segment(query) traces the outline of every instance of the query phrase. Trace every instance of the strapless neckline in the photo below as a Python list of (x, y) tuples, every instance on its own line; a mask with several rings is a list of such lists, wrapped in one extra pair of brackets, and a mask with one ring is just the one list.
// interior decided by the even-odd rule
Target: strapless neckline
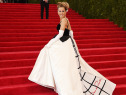
[[(69, 29), (65, 28), (66, 29), (69, 31), (71, 31)], [(60, 23), (59, 24), (61, 27)]]

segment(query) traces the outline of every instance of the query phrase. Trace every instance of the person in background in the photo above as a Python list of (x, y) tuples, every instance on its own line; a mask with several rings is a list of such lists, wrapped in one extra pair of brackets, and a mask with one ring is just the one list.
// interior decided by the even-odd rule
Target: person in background
[(7, 3), (12, 3), (13, 0), (6, 0)]
[(19, 3), (28, 3), (28, 0), (19, 0)]
[(41, 10), (41, 19), (43, 19), (44, 7), (46, 8), (46, 19), (48, 19), (49, 13), (49, 0), (40, 0)]

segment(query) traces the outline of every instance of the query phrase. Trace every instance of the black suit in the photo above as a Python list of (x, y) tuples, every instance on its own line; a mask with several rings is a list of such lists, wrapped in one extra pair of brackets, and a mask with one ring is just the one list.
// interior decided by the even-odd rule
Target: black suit
[(44, 2), (46, 1), (40, 0), (41, 10), (41, 19), (43, 19), (44, 7), (46, 8), (46, 19), (48, 19), (49, 13), (49, 0), (48, 1), (48, 3)]
[(20, 2), (18, 3), (28, 3), (28, 0), (16, 0)]

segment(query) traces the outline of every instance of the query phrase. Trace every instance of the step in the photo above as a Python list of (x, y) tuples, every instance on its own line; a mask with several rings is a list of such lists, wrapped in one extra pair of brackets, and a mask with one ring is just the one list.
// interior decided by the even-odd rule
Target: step
[[(2, 37), (0, 38), (0, 42), (6, 42), (9, 41), (7, 42), (16, 41), (41, 41), (39, 40), (44, 41), (42, 40), (48, 41), (53, 38), (54, 34), (53, 36), (47, 36), (33, 37)], [(115, 37), (117, 36), (113, 37), (110, 35), (103, 35), (105, 36), (101, 35), (103, 36), (95, 35), (89, 36), (85, 35), (83, 36), (79, 36), (75, 37), (77, 36), (74, 37), (76, 41), (77, 40), (81, 40), (84, 39), (82, 40), (87, 39), (111, 39), (109, 38), (114, 39), (116, 39), (114, 38), (119, 39), (124, 38), (125, 40), (125, 36), (122, 35), (122, 37)]]
[[(30, 74), (33, 68), (33, 66), (29, 66), (25, 67), (19, 67), (5, 68), (0, 68), (0, 77), (10, 76), (14, 75), (12, 76), (21, 75)], [(116, 76), (121, 75), (125, 75), (125, 71), (126, 67), (118, 67), (116, 68), (108, 68), (96, 69), (98, 72), (107, 77), (110, 76)], [(108, 72), (110, 73), (107, 73)]]
[(125, 43), (122, 42), (120, 43), (102, 43), (88, 44), (83, 44), (85, 43), (78, 45), (79, 50), (80, 49), (84, 49), (93, 48), (111, 48), (122, 47), (126, 47), (126, 43), (124, 42)]
[(44, 45), (48, 43), (48, 41), (32, 41), (24, 42), (26, 41), (22, 42), (0, 42), (0, 47), (11, 47), (24, 46), (36, 46), (44, 44), (42, 45)]
[[(101, 55), (104, 54), (102, 55), (109, 54), (121, 54), (126, 53), (126, 47), (110, 47), (112, 48), (107, 47), (105, 48), (91, 48), (83, 49), (79, 49), (79, 51), (81, 55), (86, 55), (84, 56), (89, 55)], [(102, 43), (101, 45), (103, 45)], [(97, 52), (96, 53), (96, 51), (97, 51)]]
[[(33, 13), (35, 12), (31, 13), (23, 14), (25, 13), (19, 13), (13, 12), (13, 14), (11, 13), (6, 13), (0, 12), (1, 13), (0, 17), (5, 17), (3, 16), (9, 17), (10, 16), (15, 17), (19, 16), (17, 17), (24, 17), (22, 16), (30, 17), (34, 16), (37, 17), (41, 16), (40, 12), (36, 13), (38, 12)], [(80, 15), (70, 12), (71, 13), (67, 14), (68, 19), (70, 16), (71, 18), (71, 14), (73, 17), (82, 17), (84, 16)], [(54, 17), (54, 16), (58, 16), (57, 11), (55, 12), (49, 12), (49, 16)], [(45, 16), (46, 11), (44, 14)]]
[[(41, 44), (46, 45), (44, 44), (48, 43), (49, 40), (45, 41), (41, 41), (37, 40), (39, 41), (12, 41), (8, 42), (10, 41), (7, 41), (3, 42), (5, 41), (0, 42), (0, 47), (8, 47), (23, 46), (34, 46), (43, 45)], [(124, 43), (126, 42), (126, 39), (125, 38), (121, 38), (119, 39), (99, 39), (89, 40), (91, 39), (83, 40), (76, 40), (77, 45), (80, 44), (89, 44), (87, 45), (93, 44), (91, 45), (96, 44), (94, 45), (99, 44), (109, 44), (114, 43), (112, 44), (117, 43), (121, 43), (119, 44)]]
[[(20, 11), (12, 12), (14, 11), (7, 11), (9, 12), (4, 11), (0, 11), (0, 12), (2, 15), (9, 14), (9, 15), (14, 14), (22, 14), (20, 15), (24, 14), (24, 15), (28, 14), (35, 15), (40, 14), (40, 12), (32, 12)], [(70, 7), (68, 14), (67, 12), (67, 15), (71, 14), (74, 15), (80, 15), (78, 13), (74, 12), (73, 13), (73, 9), (72, 11)], [(49, 10), (49, 13), (53, 15), (52, 13), (57, 13), (57, 11), (55, 10)], [(46, 13), (45, 9), (44, 12), (45, 13)], [(40, 10), (40, 9), (39, 8), (39, 10)]]
[[(9, 34), (14, 35), (14, 33), (17, 34), (17, 32), (19, 36), (19, 33), (23, 35), (27, 35), (25, 34), (29, 35), (34, 33), (34, 34), (38, 35), (38, 33), (41, 34), (41, 33), (48, 34), (48, 33), (55, 34), (53, 33), (58, 34), (58, 31), (56, 30), (57, 24), (55, 26), (55, 30), (54, 27), (51, 29), (0, 29), (0, 34), (3, 35), (1, 34), (11, 33)], [(88, 27), (88, 29), (84, 28), (83, 29), (81, 28), (72, 28), (74, 35), (74, 36), (82, 34), (80, 35), (97, 35), (95, 34), (100, 35), (110, 35), (114, 34), (112, 35), (126, 34), (126, 32), (121, 30), (114, 30), (110, 31), (104, 30), (102, 28), (102, 31), (100, 27), (99, 31), (97, 27), (97, 30), (92, 31), (94, 30), (93, 29), (89, 29)], [(79, 29), (79, 31), (77, 30)]]
[[(38, 55), (40, 51), (39, 52), (37, 51), (22, 51), (20, 52), (7, 52), (3, 53), (5, 52), (1, 53), (0, 54), (0, 58), (1, 62), (3, 60), (8, 60), (23, 59), (28, 59), (37, 58)], [(85, 61), (89, 62), (93, 62), (106, 61), (121, 60), (125, 60), (126, 58), (126, 53), (122, 53), (124, 54), (112, 54), (98, 55), (87, 55), (89, 56), (82, 55), (82, 56), (85, 60)]]
[(82, 43), (87, 44), (100, 43), (111, 43), (122, 42), (126, 42), (126, 39), (124, 38), (117, 38), (119, 39), (115, 38), (110, 38), (112, 39), (82, 39), (74, 40), (78, 43), (76, 44), (81, 44)]
[[(41, 27), (43, 23), (44, 25), (45, 26), (52, 25), (52, 26), (59, 23), (59, 21), (54, 22), (50, 23), (42, 21), (34, 22), (32, 22), (28, 21), (30, 22), (25, 23), (27, 22), (0, 22), (1, 25), (4, 26), (9, 25), (10, 26), (16, 25), (25, 26), (40, 26), (41, 24)], [(84, 27), (89, 26), (101, 26), (104, 27), (102, 26), (111, 27), (117, 27), (116, 23), (114, 26), (113, 22), (80, 22), (82, 23), (78, 22), (71, 22), (71, 25), (76, 26), (80, 26), (78, 25), (82, 26), (86, 26)], [(43, 20), (42, 18), (41, 20)], [(75, 15), (75, 17), (76, 17), (76, 16)], [(10, 25), (10, 24), (11, 24), (12, 25)], [(106, 24), (107, 24), (107, 25), (106, 26)]]
[[(100, 49), (98, 48), (104, 48), (104, 49), (101, 50), (100, 53), (103, 54), (109, 54), (106, 52), (109, 52), (114, 51), (111, 53), (126, 53), (125, 50), (126, 50), (125, 46), (126, 48), (126, 42), (122, 43), (124, 42), (120, 43), (103, 43), (99, 44), (101, 43), (93, 44), (78, 44), (78, 48), (81, 49), (86, 49), (84, 50), (89, 49), (90, 49), (91, 47), (92, 51), (91, 49), (90, 51), (88, 50), (90, 52), (84, 52), (86, 51), (81, 52), (81, 54), (86, 55), (99, 54), (99, 52), (99, 51), (98, 52), (94, 51), (95, 50), (92, 50), (96, 48), (97, 51), (97, 48)], [(30, 46), (22, 46), (8, 47), (0, 47), (0, 52), (9, 52), (24, 51), (38, 51), (46, 45), (48, 43), (44, 44), (46, 43), (41, 43), (40, 45), (32, 46), (34, 45)], [(111, 48), (114, 48), (112, 49), (114, 50), (108, 50), (110, 51), (105, 50), (105, 48)], [(121, 47), (118, 49), (114, 49), (115, 48), (117, 47), (118, 48), (119, 45)], [(116, 51), (117, 50), (119, 51)], [(104, 53), (105, 52), (107, 53)]]
[[(40, 4), (36, 5), (36, 6), (32, 5), (32, 8), (31, 5), (25, 4), (25, 5), (20, 5), (21, 3), (18, 4), (18, 5), (3, 5), (5, 7), (5, 9), (10, 9), (10, 8), (14, 8), (15, 9), (15, 8), (22, 8), (23, 9), (23, 8), (29, 8), (30, 9), (31, 8), (31, 9), (37, 9), (37, 8), (40, 8)], [(55, 4), (55, 5), (54, 4), (50, 4), (50, 10), (51, 8), (56, 8), (58, 6)], [(4, 9), (3, 7), (1, 9)], [(2, 4), (1, 5), (2, 6)], [(16, 3), (17, 4), (17, 3)]]
[[(32, 14), (32, 15), (40, 14), (40, 10), (41, 10), (41, 8), (29, 8), (29, 7), (25, 8), (25, 11), (11, 11), (15, 9), (14, 7), (10, 7), (11, 9), (10, 11), (7, 11), (7, 12), (2, 10), (9, 10), (9, 9), (4, 7), (4, 9), (1, 9), (2, 11), (0, 11), (0, 12), (3, 15), (3, 14), (9, 14), (10, 15), (10, 14), (21, 14), (22, 15), (22, 14)], [(49, 10), (49, 13), (56, 13), (57, 14), (57, 8), (56, 7), (52, 7), (53, 9), (51, 9), (51, 6)], [(74, 15), (79, 15), (79, 13), (77, 13), (70, 8), (69, 8), (69, 12), (67, 14), (74, 14)], [(39, 10), (39, 11), (31, 11), (31, 10)], [(46, 13), (46, 10), (44, 9), (44, 13)], [(21, 8), (19, 8), (19, 9), (17, 8), (18, 10), (20, 10)], [(28, 13), (27, 11), (29, 11)], [(32, 13), (35, 13), (35, 14)], [(27, 9), (29, 9), (27, 10)], [(29, 10), (30, 10), (30, 11)]]
[(28, 80), (28, 75), (18, 75), (16, 76), (10, 76), (4, 77), (0, 77), (0, 83), (1, 83), (0, 87), (7, 86), (9, 86), (21, 84), (27, 84), (32, 82)]
[(33, 93), (31, 94), (42, 93), (47, 93), (52, 92), (50, 93), (55, 93), (53, 89), (48, 88), (37, 84), (35, 83), (27, 83), (29, 84), (24, 84), (9, 86), (5, 86), (0, 88), (0, 91), (2, 95), (17, 95), (18, 92), (18, 95), (25, 95), (26, 94), (27, 95), (27, 93)]
[[(126, 84), (126, 80), (125, 82), (126, 79), (126, 75), (124, 75), (118, 76), (120, 75), (116, 76), (107, 77), (109, 80), (117, 84), (117, 85), (120, 84)], [(119, 81), (120, 80), (122, 81)]]
[[(28, 6), (30, 7), (33, 6), (34, 7), (38, 7), (39, 4), (27, 3), (29, 4), (25, 3), (0, 3), (1, 6), (9, 7), (12, 6), (18, 7), (20, 6), (23, 7), (21, 6), (27, 7), (25, 6), (29, 7)], [(56, 4), (50, 4), (50, 6), (56, 6)]]
[[(107, 61), (93, 62), (88, 62), (90, 66), (91, 66), (96, 69), (105, 68), (114, 68), (117, 67), (115, 68), (120, 67), (126, 67), (126, 63), (125, 65), (126, 61), (126, 60), (115, 60), (113, 61)], [(34, 60), (33, 65), (35, 62)], [(6, 61), (6, 63), (7, 63), (7, 62)], [(16, 65), (15, 64), (15, 66), (16, 66)]]
[[(50, 22), (40, 22), (42, 21), (34, 22), (11, 22), (7, 21), (9, 22), (0, 22), (0, 25), (11, 25), (9, 24), (14, 25), (44, 25), (42, 24), (47, 25), (51, 24), (49, 25), (55, 25), (56, 23), (56, 26), (59, 22), (60, 21)], [(74, 25), (112, 25), (115, 23), (111, 22), (71, 22), (71, 26)]]
[[(3, 33), (0, 33), (0, 37), (25, 37), (29, 36), (27, 37), (31, 36), (29, 37), (40, 36), (49, 36), (49, 34), (52, 35), (58, 34), (58, 30), (57, 32), (47, 32), (43, 31), (39, 32), (39, 31), (36, 33), (26, 33), (30, 31), (28, 31), (24, 33), (10, 33), (7, 31), (9, 33), (4, 33), (3, 31), (0, 32), (3, 32)], [(108, 35), (115, 36), (119, 37), (123, 35), (126, 35), (126, 33), (121, 31), (114, 31), (108, 32), (110, 31), (106, 32), (107, 31), (100, 33), (98, 32), (100, 31), (94, 31), (93, 35), (92, 32), (83, 32), (79, 31), (81, 32), (74, 31), (74, 36), (85, 35), (89, 36), (92, 35), (90, 36), (95, 35), (99, 35), (97, 36), (102, 35)]]
[[(33, 59), (28, 58), (30, 59), (20, 59), (6, 60), (1, 60), (0, 63), (0, 68), (16, 67), (17, 67), (17, 63), (18, 65), (18, 67), (25, 66), (33, 66), (35, 64), (36, 58), (31, 58)], [(92, 66), (92, 67), (96, 69), (107, 68), (113, 68), (122, 67), (126, 67), (126, 66), (125, 62), (126, 64), (126, 59), (122, 60), (120, 60), (106, 61), (106, 60), (98, 62), (99, 61), (95, 62), (97, 61), (92, 62), (88, 62), (88, 64)]]
[[(74, 40), (78, 43), (76, 44), (83, 44), (81, 43), (87, 44), (100, 43), (115, 43), (122, 42), (126, 42), (126, 39), (124, 38), (117, 38), (119, 39), (115, 38), (110, 38), (112, 39), (82, 39)], [(25, 43), (29, 43), (30, 42), (30, 45), (33, 45), (32, 42), (39, 43), (37, 42), (42, 43), (44, 42), (45, 44), (50, 40), (43, 40), (45, 41), (39, 40), (35, 41), (27, 41), (29, 40), (20, 41), (12, 40), (14, 41), (10, 40), (12, 41), (7, 40), (9, 41), (4, 41), (0, 42), (1, 43), (0, 46), (2, 43), (5, 47), (5, 43), (9, 43), (10, 45), (13, 44), (17, 43), (23, 45)], [(51, 38), (50, 37), (50, 39), (51, 39)]]
[[(13, 95), (17, 95), (17, 93), (20, 95), (39, 95), (37, 94), (35, 93), (42, 93), (40, 95), (59, 95), (55, 93), (52, 89), (44, 87), (34, 83), (29, 83), (31, 84), (21, 85), (17, 85), (9, 87), (5, 87), (4, 89), (0, 90), (0, 93), (1, 91), (3, 95), (11, 95), (9, 94)], [(119, 94), (117, 95), (120, 95), (125, 94), (125, 90), (126, 88), (125, 84), (123, 85), (119, 85), (117, 86), (115, 91), (113, 91)], [(46, 94), (44, 93), (49, 93), (49, 92), (52, 94)], [(112, 95), (116, 95), (118, 94), (114, 94)]]
[[(16, 22), (14, 21), (19, 22), (19, 21), (22, 22), (30, 22), (28, 21), (33, 22), (34, 22), (41, 21), (39, 22), (43, 21), (48, 22), (46, 21), (53, 22), (54, 22), (54, 20), (57, 22), (61, 21), (58, 19), (7, 19), (9, 18), (3, 19), (4, 18), (1, 19), (0, 17), (0, 22), (7, 22), (5, 21), (9, 22), (7, 21), (12, 22)], [(73, 19), (69, 18), (69, 21), (72, 22), (109, 22), (109, 19), (79, 19), (81, 18)]]
[[(25, 18), (29, 19), (32, 18), (36, 19), (41, 17), (40, 13), (35, 15), (29, 15), (31, 14), (27, 15), (24, 15), (26, 14), (18, 15), (17, 13), (17, 16), (12, 14), (8, 15), (10, 14), (6, 15), (8, 14), (4, 14), (0, 15), (0, 18), (4, 18), (2, 19), (8, 18), (6, 19), (12, 18), (16, 19), (20, 18), (24, 18), (25, 20)], [(53, 14), (49, 13), (49, 18), (59, 19), (59, 17), (57, 13), (57, 9), (56, 12), (51, 13)], [(82, 19), (83, 19), (85, 18), (81, 15), (74, 15), (72, 16), (68, 15), (67, 18), (69, 18), (76, 19), (74, 18), (79, 19), (77, 18)], [(47, 13), (44, 13), (44, 18), (46, 14)], [(34, 12), (33, 14), (35, 14)], [(6, 11), (6, 10), (5, 9), (5, 11)]]
[[(48, 25), (2, 25), (1, 24), (0, 29), (39, 29), (52, 28), (50, 29), (56, 28), (56, 25), (50, 25), (52, 24)], [(107, 26), (103, 25), (72, 25), (73, 28), (113, 28), (111, 29), (115, 28), (118, 29), (117, 25), (105, 25)]]
[[(31, 58), (33, 59), (22, 59), (8, 60), (1, 60), (0, 63), (0, 68), (3, 68), (14, 67), (28, 66), (33, 66), (36, 60), (36, 58)], [(124, 64), (123, 66), (125, 66)], [(18, 63), (18, 66), (17, 65)]]
[[(32, 83), (32, 82), (28, 80), (28, 76), (30, 75), (15, 75), (17, 76), (13, 76), (1, 77), (0, 79), (0, 83), (1, 83), (0, 87), (7, 86), (16, 85), (23, 84)], [(117, 85), (122, 84), (126, 84), (126, 81), (123, 80), (126, 80), (126, 75), (122, 75), (120, 76), (114, 76), (108, 77), (106, 78), (113, 82), (117, 84)], [(118, 81), (121, 80), (123, 81)]]
[(114, 95), (124, 95), (126, 92), (125, 88), (126, 90), (126, 84), (120, 84), (122, 85), (118, 85), (115, 90), (113, 94)]
[(108, 54), (104, 55), (92, 55), (86, 56), (82, 56), (84, 60), (85, 59), (86, 62), (94, 62), (107, 61), (120, 60), (125, 60), (126, 58), (126, 54)]
[[(48, 36), (49, 37), (53, 36), (52, 37), (57, 34), (59, 33), (55, 32), (50, 32), (52, 33), (48, 32), (50, 33), (46, 32), (48, 33), (35, 33), (37, 34), (33, 33), (30, 33), (26, 34), (28, 33), (23, 34), (17, 33), (9, 33), (8, 36), (6, 32), (5, 34), (4, 32), (4, 35), (1, 35), (1, 39), (4, 38), (25, 38), (23, 37), (28, 38), (32, 38), (30, 37), (37, 38), (35, 37), (40, 38), (42, 37), (46, 39), (47, 38), (48, 40)], [(77, 36), (75, 31), (74, 35), (75, 34), (74, 38), (77, 39), (75, 38), (80, 38), (80, 39), (85, 38), (89, 39), (87, 38), (102, 38), (100, 39), (105, 38), (125, 38), (126, 34), (120, 34), (106, 35), (102, 34), (96, 35), (98, 34), (90, 35), (83, 35), (83, 33), (80, 33), (79, 35), (79, 32)], [(3, 34), (3, 33), (0, 33), (1, 34)]]
[[(19, 17), (20, 16), (16, 17), (13, 17), (9, 16), (11, 17), (0, 16), (1, 19), (7, 19), (5, 18), (12, 19), (36, 19), (36, 18), (40, 19), (42, 17), (33, 17), (35, 16), (31, 17), (24, 17), (26, 16), (22, 17), (23, 16)], [(52, 20), (56, 19), (60, 19), (59, 18), (58, 16), (54, 17), (56, 16), (53, 17), (49, 16), (49, 19), (54, 19)], [(71, 19), (77, 19), (78, 17), (68, 17)], [(80, 19), (85, 19), (83, 17), (79, 17)], [(44, 17), (45, 19), (45, 16)]]

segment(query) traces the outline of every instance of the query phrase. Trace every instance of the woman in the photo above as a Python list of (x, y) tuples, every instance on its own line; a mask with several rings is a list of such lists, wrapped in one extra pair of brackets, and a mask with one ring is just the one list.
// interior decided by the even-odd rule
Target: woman
[(73, 31), (71, 30), (71, 26), (69, 21), (66, 17), (66, 14), (68, 10), (69, 6), (70, 5), (66, 2), (58, 2), (57, 6), (58, 8), (58, 14), (60, 18), (60, 22), (57, 26), (57, 30), (59, 31), (59, 34), (54, 36), (45, 46), (40, 52), (33, 69), (28, 79), (34, 82), (43, 86), (51, 88), (55, 91), (60, 95), (112, 95), (113, 92), (115, 88), (116, 84), (113, 83), (107, 79), (98, 72), (88, 65), (81, 56), (78, 50), (78, 48), (73, 36)]

